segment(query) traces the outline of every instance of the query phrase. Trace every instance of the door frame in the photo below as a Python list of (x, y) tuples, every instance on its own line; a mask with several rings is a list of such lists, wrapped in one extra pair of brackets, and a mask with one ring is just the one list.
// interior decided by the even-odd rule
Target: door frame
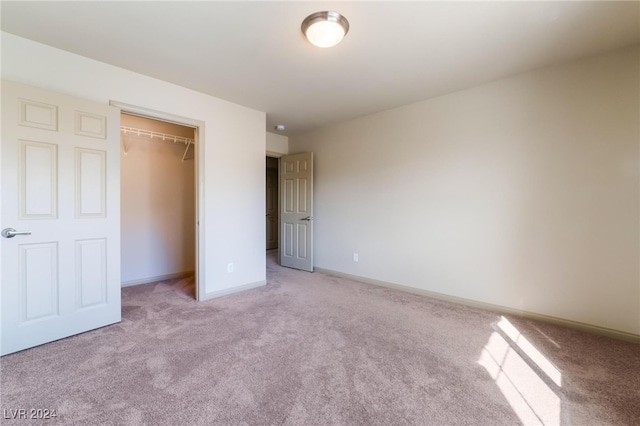
[(119, 108), (122, 113), (169, 122), (195, 129), (195, 145), (194, 149), (195, 173), (195, 207), (196, 215), (195, 219), (196, 223), (196, 245), (195, 249), (196, 253), (195, 277), (196, 281), (195, 292), (195, 298), (199, 301), (206, 300), (206, 282), (205, 277), (206, 273), (205, 262), (205, 217), (204, 210), (205, 202), (204, 179), (204, 158), (205, 124), (203, 121), (151, 109), (113, 100), (111, 100), (109, 105)]
[[(288, 155), (289, 154), (285, 154), (267, 150), (265, 156), (267, 157), (276, 158), (278, 161), (278, 196), (277, 198), (278, 208), (277, 245), (278, 245), (277, 252), (277, 264), (280, 265), (280, 243), (281, 245), (280, 236), (280, 220), (281, 208), (280, 203), (281, 191), (280, 184), (281, 162), (281, 157)], [(266, 227), (265, 229), (265, 240), (266, 238)], [(266, 163), (265, 165), (265, 173), (266, 171)]]
[[(277, 201), (276, 199), (277, 205), (278, 214), (277, 233), (276, 240), (277, 248), (279, 249), (280, 241), (280, 225), (279, 221), (280, 209), (280, 186), (279, 188), (280, 180), (280, 158), (286, 154), (277, 154), (266, 150), (265, 158), (273, 158), (278, 161), (277, 172), (278, 170), (277, 181)], [(278, 251), (277, 261), (279, 265), (279, 256), (279, 250)], [(267, 167), (265, 163), (265, 172), (267, 171)], [(266, 238), (266, 228), (265, 230), (265, 240)]]

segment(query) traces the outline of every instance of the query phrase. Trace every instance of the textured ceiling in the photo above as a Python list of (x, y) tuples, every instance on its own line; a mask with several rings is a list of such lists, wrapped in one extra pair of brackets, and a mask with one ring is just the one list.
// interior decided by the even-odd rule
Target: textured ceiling
[[(186, 87), (266, 112), (268, 131), (280, 123), (287, 125), (287, 135), (436, 96), (556, 63), (565, 62), (640, 42), (640, 2), (226, 2), (2, 2), (2, 30), (68, 51)], [(300, 30), (300, 24), (307, 15), (320, 10), (335, 10), (346, 16), (350, 23), (350, 32), (342, 43), (332, 49), (319, 49), (307, 43)]]

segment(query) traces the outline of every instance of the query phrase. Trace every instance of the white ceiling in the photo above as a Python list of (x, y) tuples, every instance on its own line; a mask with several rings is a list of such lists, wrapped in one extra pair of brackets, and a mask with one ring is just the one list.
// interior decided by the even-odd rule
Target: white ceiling
[[(2, 30), (91, 58), (186, 87), (266, 112), (268, 130), (281, 123), (287, 125), (287, 135), (421, 100), (556, 63), (568, 61), (640, 42), (640, 2), (630, 2), (202, 2), (2, 2)], [(307, 43), (300, 30), (301, 21), (308, 15), (319, 10), (335, 10), (347, 17), (351, 27), (344, 41), (332, 49), (319, 49)]]

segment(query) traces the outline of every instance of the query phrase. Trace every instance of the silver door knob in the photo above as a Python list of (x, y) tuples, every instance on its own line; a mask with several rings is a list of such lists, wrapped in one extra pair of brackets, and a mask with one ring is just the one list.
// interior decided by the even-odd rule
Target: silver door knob
[(309, 216), (304, 218), (300, 219), (303, 221), (311, 221), (312, 219), (313, 218)]
[(16, 231), (15, 229), (11, 228), (6, 228), (1, 231), (1, 233), (2, 237), (7, 238), (12, 238), (16, 236), (17, 235), (31, 235), (31, 231)]

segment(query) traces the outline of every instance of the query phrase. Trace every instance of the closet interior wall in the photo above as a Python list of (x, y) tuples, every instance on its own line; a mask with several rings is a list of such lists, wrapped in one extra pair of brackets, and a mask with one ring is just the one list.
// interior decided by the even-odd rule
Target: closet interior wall
[[(184, 143), (121, 132), (121, 225), (122, 285), (127, 286), (192, 275), (195, 269), (195, 202), (194, 145), (190, 146), (184, 161), (185, 147)], [(194, 139), (194, 129), (174, 124), (130, 115), (121, 114), (121, 126), (190, 138)]]

